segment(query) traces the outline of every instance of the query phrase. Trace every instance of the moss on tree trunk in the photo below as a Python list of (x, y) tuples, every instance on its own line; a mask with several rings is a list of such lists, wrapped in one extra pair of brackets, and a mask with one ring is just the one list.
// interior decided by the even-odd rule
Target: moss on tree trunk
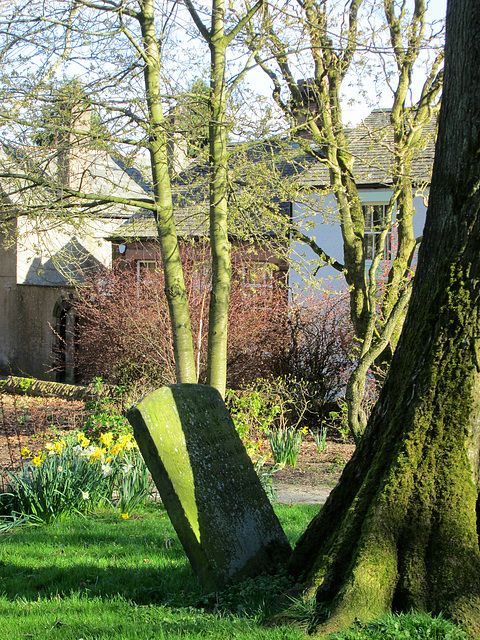
[(354, 619), (369, 620), (389, 611), (414, 609), (446, 613), (463, 623), (472, 635), (480, 637), (480, 556), (477, 528), (478, 470), (480, 427), (480, 197), (478, 179), (480, 172), (480, 106), (477, 95), (480, 88), (480, 50), (473, 26), (480, 23), (480, 6), (471, 0), (456, 0), (450, 3), (447, 27), (445, 86), (427, 222), (409, 311), (391, 369), (364, 436), (329, 500), (298, 542), (289, 566), (308, 592), (329, 605), (333, 614), (320, 628), (324, 633), (348, 626)]

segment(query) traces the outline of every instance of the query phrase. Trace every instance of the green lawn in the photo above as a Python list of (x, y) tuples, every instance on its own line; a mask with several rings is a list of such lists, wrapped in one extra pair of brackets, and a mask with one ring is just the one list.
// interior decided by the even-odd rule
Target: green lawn
[[(128, 519), (123, 519), (116, 513), (106, 511), (86, 518), (80, 516), (49, 525), (19, 528), (1, 537), (0, 564), (0, 640), (36, 638), (99, 640), (114, 638), (118, 640), (180, 638), (292, 640), (305, 637), (305, 630), (300, 626), (270, 628), (261, 625), (278, 593), (288, 587), (289, 582), (286, 576), (260, 578), (236, 586), (219, 595), (203, 595), (162, 505), (155, 505)], [(356, 628), (346, 638), (461, 638), (454, 627), (442, 621), (427, 620), (428, 633), (412, 633), (412, 620), (391, 619), (395, 634), (388, 635), (387, 627)], [(277, 506), (276, 511), (291, 542), (295, 541), (319, 508), (314, 506)], [(445, 630), (434, 631), (435, 624)]]

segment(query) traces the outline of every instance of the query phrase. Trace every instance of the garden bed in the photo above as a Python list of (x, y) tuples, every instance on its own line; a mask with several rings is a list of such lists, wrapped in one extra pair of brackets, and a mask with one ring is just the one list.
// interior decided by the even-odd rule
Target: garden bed
[[(21, 467), (20, 451), (25, 446), (32, 452), (41, 450), (48, 441), (56, 439), (62, 434), (81, 430), (90, 412), (85, 410), (83, 401), (72, 401), (56, 398), (41, 398), (22, 395), (0, 394), (0, 466), (3, 476), (8, 469)], [(338, 439), (328, 438), (325, 451), (319, 454), (311, 436), (307, 436), (303, 441), (296, 468), (288, 466), (276, 473), (274, 477), (275, 484), (287, 484), (302, 487), (334, 486), (338, 480), (345, 464), (354, 452), (354, 444), (345, 443)], [(266, 453), (269, 449), (268, 441), (264, 440), (260, 449)]]

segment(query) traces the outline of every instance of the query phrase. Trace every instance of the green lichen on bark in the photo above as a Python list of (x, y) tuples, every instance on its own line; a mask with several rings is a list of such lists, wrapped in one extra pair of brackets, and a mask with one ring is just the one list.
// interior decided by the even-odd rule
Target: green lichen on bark
[[(469, 446), (478, 442), (472, 435), (472, 416), (479, 399), (473, 391), (478, 385), (478, 371), (473, 352), (466, 337), (478, 333), (477, 315), (472, 311), (478, 306), (478, 282), (471, 278), (466, 282), (464, 269), (457, 263), (451, 267), (444, 286), (416, 298), (414, 319), (406, 325), (393, 375), (388, 379), (368, 430), (327, 504), (303, 535), (294, 552), (290, 565), (294, 574), (302, 579), (305, 591), (331, 607), (333, 616), (320, 628), (324, 634), (347, 626), (356, 619), (370, 620), (388, 611), (416, 609), (448, 613), (473, 629), (480, 618), (475, 618), (478, 604), (480, 559), (476, 526), (476, 471), (472, 467)], [(412, 362), (422, 363), (412, 377)]]

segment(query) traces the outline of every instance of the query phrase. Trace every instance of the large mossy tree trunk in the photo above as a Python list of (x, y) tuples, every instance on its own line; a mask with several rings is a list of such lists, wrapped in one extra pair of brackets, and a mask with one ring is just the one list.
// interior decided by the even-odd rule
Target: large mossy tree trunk
[(480, 131), (480, 41), (477, 33), (480, 22), (480, 4), (475, 0), (450, 0), (448, 4), (445, 85), (427, 220), (412, 297), (404, 328), (385, 384), (361, 442), (328, 501), (300, 539), (290, 562), (291, 571), (302, 581), (305, 590), (330, 606), (332, 615), (319, 629), (325, 633), (348, 626), (354, 619), (369, 620), (391, 610), (414, 609), (443, 612), (464, 623), (474, 636), (480, 637), (480, 556), (477, 526), (477, 506), (479, 482), (480, 412)]

